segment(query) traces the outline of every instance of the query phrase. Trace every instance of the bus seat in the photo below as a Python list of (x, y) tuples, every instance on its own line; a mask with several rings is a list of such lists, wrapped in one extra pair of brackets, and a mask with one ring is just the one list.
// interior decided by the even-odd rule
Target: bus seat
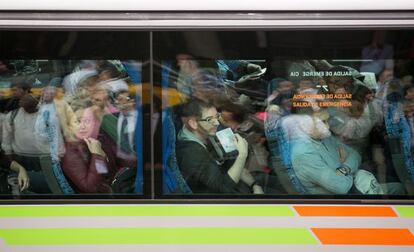
[[(176, 145), (176, 133), (172, 110), (170, 106), (162, 111), (162, 165), (163, 187), (163, 194), (172, 194), (176, 193), (183, 194), (191, 194), (192, 192), (182, 175), (177, 162), (175, 149)], [(169, 88), (169, 79), (171, 68), (172, 62), (167, 61), (163, 63), (163, 67), (161, 71), (161, 77), (162, 75), (161, 84), (162, 88)], [(168, 104), (168, 96), (163, 98), (162, 103)]]
[(301, 183), (297, 177), (292, 165), (290, 157), (290, 148), (289, 139), (281, 125), (283, 119), (281, 119), (273, 126), (275, 127), (266, 128), (266, 137), (268, 141), (270, 152), (270, 165), (273, 170), (277, 175), (282, 185), (286, 191), (290, 194), (307, 194), (307, 190)]
[(52, 193), (57, 195), (66, 194), (73, 194), (74, 192), (66, 178), (61, 170), (60, 165), (57, 163), (52, 161), (51, 157), (47, 155), (40, 157), (40, 163), (42, 171), (45, 177), (47, 183)]
[(408, 193), (414, 193), (414, 165), (411, 152), (411, 141), (410, 143), (411, 135), (409, 125), (402, 111), (398, 102), (394, 101), (391, 101), (384, 103), (384, 118), (386, 130), (388, 136), (386, 141), (390, 148), (391, 152), (392, 163), (399, 179), (404, 185)]
[(162, 114), (162, 147), (163, 153), (162, 157), (163, 177), (163, 192), (166, 194), (179, 193), (188, 194), (193, 193), (183, 177), (178, 167), (175, 150), (176, 142), (176, 133), (172, 117), (171, 109), (165, 109)]
[(389, 148), (391, 152), (392, 159), (392, 163), (397, 175), (401, 182), (404, 186), (406, 190), (409, 194), (414, 194), (414, 184), (411, 180), (411, 177), (406, 168), (405, 164), (405, 160), (403, 152), (403, 146), (402, 141), (400, 137), (395, 137), (389, 136), (386, 141), (389, 146)]

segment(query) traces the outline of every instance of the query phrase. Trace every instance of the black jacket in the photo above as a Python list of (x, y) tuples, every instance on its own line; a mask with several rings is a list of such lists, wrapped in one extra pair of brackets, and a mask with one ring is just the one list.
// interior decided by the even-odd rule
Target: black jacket
[(193, 141), (178, 141), (176, 151), (178, 165), (183, 175), (189, 186), (194, 193), (215, 193), (236, 194), (245, 193), (249, 194), (248, 188), (245, 188), (243, 183), (235, 183), (228, 174), (226, 168), (216, 162), (208, 150), (198, 143)]

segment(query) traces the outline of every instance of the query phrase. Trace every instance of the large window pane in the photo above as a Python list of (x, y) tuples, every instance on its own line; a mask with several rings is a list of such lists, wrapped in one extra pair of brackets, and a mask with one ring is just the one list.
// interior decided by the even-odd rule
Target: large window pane
[(161, 64), (160, 71), (153, 76), (163, 90), (157, 110), (162, 116), (162, 139), (158, 143), (162, 148), (162, 182), (158, 188), (166, 195), (193, 195), (190, 197), (242, 197), (263, 194), (267, 197), (289, 197), (293, 195), (362, 198), (377, 195), (393, 197), (409, 197), (413, 195), (414, 172), (413, 155), (413, 124), (412, 69), (413, 33), (409, 31), (351, 31), (219, 32), (161, 32), (154, 35), (155, 60)]
[(1, 122), (1, 176), (2, 194), (26, 198), (65, 197), (109, 197), (123, 197), (144, 194), (144, 178), (143, 165), (148, 162), (143, 151), (144, 139), (142, 132), (144, 125), (144, 116), (143, 101), (148, 100), (143, 92), (144, 82), (148, 82), (148, 72), (143, 65), (148, 53), (148, 34), (143, 33), (55, 32), (42, 32), (38, 34), (31, 32), (2, 32), (1, 49), (5, 57), (0, 60)]

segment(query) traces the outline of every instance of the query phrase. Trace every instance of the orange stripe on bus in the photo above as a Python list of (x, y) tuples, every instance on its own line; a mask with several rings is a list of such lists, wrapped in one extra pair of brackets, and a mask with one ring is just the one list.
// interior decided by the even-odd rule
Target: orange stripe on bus
[(312, 228), (312, 230), (322, 244), (327, 245), (414, 245), (414, 237), (408, 229), (378, 229), (372, 228), (368, 229), (350, 228)]
[(398, 217), (394, 210), (390, 207), (361, 206), (294, 206), (294, 208), (300, 216), (334, 216), (338, 217), (342, 216), (347, 217), (347, 216), (358, 217), (358, 216), (363, 217)]

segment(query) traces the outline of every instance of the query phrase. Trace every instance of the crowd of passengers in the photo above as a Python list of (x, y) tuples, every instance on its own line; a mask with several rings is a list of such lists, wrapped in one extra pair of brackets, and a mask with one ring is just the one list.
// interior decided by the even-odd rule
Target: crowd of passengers
[(10, 97), (1, 97), (1, 141), (1, 185), (2, 193), (24, 194), (39, 194), (110, 193), (133, 193), (135, 185), (136, 163), (135, 129), (137, 120), (136, 99), (135, 93), (128, 89), (129, 80), (125, 72), (118, 66), (108, 61), (85, 60), (79, 62), (69, 74), (62, 76), (52, 76), (42, 86), (40, 95), (31, 92), (40, 80), (17, 74), (6, 64), (2, 64), (0, 75), (11, 75)]
[[(275, 76), (268, 83), (258, 76), (264, 72), (259, 65), (240, 60), (217, 60), (213, 64), (195, 60), (189, 55), (181, 55), (177, 57), (178, 73), (173, 81), (180, 92), (189, 96), (188, 102), (174, 111), (179, 119), (174, 123), (178, 129), (176, 149), (178, 167), (184, 179), (194, 193), (269, 194), (301, 193), (306, 194), (389, 194), (399, 195), (413, 193), (414, 169), (412, 156), (414, 140), (414, 86), (409, 75), (402, 80), (394, 78), (392, 69), (383, 64), (383, 68), (364, 75), (355, 69), (340, 65), (333, 65), (324, 60), (314, 61), (292, 61), (285, 63), (286, 76)], [(214, 143), (215, 132), (230, 127), (235, 134), (234, 141), (238, 154), (228, 157), (218, 156)], [(349, 101), (348, 106), (318, 106), (329, 101)], [(316, 94), (340, 94), (334, 99)], [(309, 106), (294, 106), (295, 102), (308, 102)], [(263, 98), (254, 91), (264, 91), (268, 96)], [(308, 73), (304, 76), (288, 75), (293, 72)], [(395, 148), (401, 150), (398, 157), (394, 156)], [(296, 188), (294, 179), (300, 183), (301, 190)], [(301, 100), (294, 97), (308, 97)], [(315, 94), (306, 96), (299, 94)]]
[[(178, 172), (174, 178), (195, 194), (289, 194), (294, 193), (317, 194), (413, 194), (413, 173), (412, 147), (414, 143), (414, 87), (409, 78), (394, 79), (393, 70), (385, 65), (371, 79), (350, 67), (331, 64), (325, 60), (313, 61), (291, 61), (284, 64), (288, 72), (310, 73), (327, 72), (332, 74), (306, 76), (285, 74), (280, 76), (268, 75), (260, 65), (241, 60), (197, 61), (189, 55), (177, 55), (176, 65), (168, 78), (168, 87), (176, 90), (181, 99), (176, 106), (168, 101), (168, 92), (156, 103), (155, 114), (148, 118), (152, 124), (150, 137), (160, 133), (160, 110), (173, 106), (172, 120), (176, 131), (175, 155)], [(128, 89), (132, 81), (122, 66), (109, 61), (88, 61), (81, 61), (68, 75), (52, 77), (38, 95), (30, 92), (35, 83), (24, 76), (13, 76), (11, 86), (11, 98), (1, 99), (1, 169), (9, 171), (7, 179), (0, 181), (2, 188), (14, 182), (14, 193), (57, 194), (90, 193), (132, 193), (140, 190), (137, 178), (137, 135), (138, 106), (136, 93)], [(330, 100), (317, 98), (293, 99), (297, 94), (343, 94), (350, 101), (351, 107), (319, 106), (320, 102)], [(233, 142), (237, 151), (229, 154), (214, 145), (216, 132), (228, 128), (234, 132)], [(401, 162), (395, 162), (395, 151), (389, 142), (397, 139)], [(300, 191), (288, 184), (294, 182), (292, 178), (297, 179), (304, 191)], [(293, 106), (294, 102), (309, 102), (310, 106), (300, 107)], [(3, 65), (0, 75), (11, 70)], [(155, 153), (159, 152), (159, 143), (155, 142)], [(174, 193), (182, 193), (186, 191), (178, 187)], [(289, 176), (283, 176), (282, 170), (288, 171)], [(272, 76), (268, 82), (264, 76)]]

